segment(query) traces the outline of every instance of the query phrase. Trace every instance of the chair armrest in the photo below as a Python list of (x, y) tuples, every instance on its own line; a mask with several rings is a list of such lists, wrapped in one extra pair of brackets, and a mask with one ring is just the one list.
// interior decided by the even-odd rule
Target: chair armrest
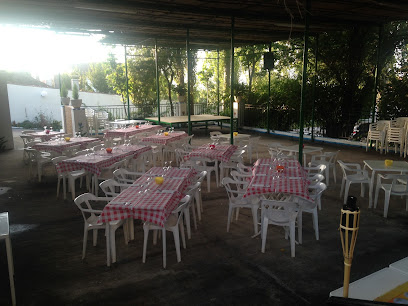
[(91, 213), (101, 214), (102, 212), (102, 210), (88, 209), (84, 209), (81, 211)]

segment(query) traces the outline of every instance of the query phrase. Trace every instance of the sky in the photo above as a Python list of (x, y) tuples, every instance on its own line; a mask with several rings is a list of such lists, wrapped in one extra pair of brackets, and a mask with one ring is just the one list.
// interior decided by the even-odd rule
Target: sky
[(119, 62), (124, 62), (124, 49), (121, 45), (114, 48), (110, 46), (105, 46), (98, 42), (103, 36), (99, 35), (86, 36), (78, 35), (58, 34), (52, 31), (46, 30), (0, 25), (0, 40), (2, 43), (2, 48), (0, 48), (0, 70), (5, 70), (15, 72), (29, 72), (34, 77), (38, 76), (40, 80), (52, 79), (55, 74), (62, 73), (68, 73), (72, 71), (72, 66), (76, 64), (106, 61), (109, 53), (113, 52)]

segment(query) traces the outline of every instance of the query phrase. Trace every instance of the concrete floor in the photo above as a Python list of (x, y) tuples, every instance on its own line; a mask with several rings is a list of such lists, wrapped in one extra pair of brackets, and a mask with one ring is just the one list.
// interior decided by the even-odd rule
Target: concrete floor
[[(260, 237), (252, 238), (252, 222), (250, 210), (241, 209), (239, 220), (233, 223), (229, 233), (226, 232), (228, 202), (225, 190), (212, 184), (210, 194), (203, 187), (204, 214), (201, 222), (182, 252), (182, 261), (177, 263), (173, 240), (170, 234), (167, 235), (167, 269), (162, 269), (162, 249), (160, 243), (154, 247), (149, 240), (147, 255), (147, 261), (144, 265), (141, 260), (143, 237), (140, 221), (135, 222), (135, 240), (125, 246), (121, 228), (116, 234), (118, 262), (111, 267), (107, 268), (104, 236), (100, 233), (97, 247), (93, 247), (89, 240), (86, 260), (81, 260), (83, 221), (81, 214), (71, 200), (56, 199), (56, 176), (52, 168), (48, 170), (42, 183), (27, 177), (28, 170), (22, 161), (22, 147), (18, 131), (14, 131), (16, 150), (0, 154), (0, 187), (12, 187), (10, 191), (0, 196), (0, 211), (9, 211), (14, 256), (17, 303), (23, 305), (153, 305), (161, 304), (214, 305), (324, 305), (331, 291), (343, 285), (343, 259), (338, 229), (342, 202), (339, 196), (341, 177), (340, 168), (337, 174), (337, 185), (332, 182), (322, 198), (322, 209), (319, 213), (320, 240), (316, 241), (313, 232), (311, 215), (303, 214), (303, 245), (296, 245), (296, 257), (291, 259), (289, 241), (284, 239), (284, 231), (279, 227), (269, 227), (265, 254), (260, 251), (261, 244)], [(361, 209), (361, 224), (356, 246), (351, 275), (351, 282), (387, 266), (393, 262), (408, 256), (408, 214), (405, 210), (405, 199), (392, 197), (387, 220), (383, 218), (383, 198), (381, 197), (377, 209), (368, 209), (368, 197), (359, 198), (360, 186), (353, 186), (349, 194), (358, 196), (358, 204)], [(339, 160), (362, 163), (364, 159), (384, 159), (384, 155), (373, 151), (366, 153), (364, 149), (324, 146), (325, 151), (341, 150)], [(10, 305), (7, 265), (3, 243), (0, 249), (0, 285), (2, 289), (0, 305)], [(209, 138), (203, 130), (195, 130), (194, 145), (207, 142)], [(261, 144), (266, 145), (275, 141), (290, 145), (295, 142), (262, 135)], [(267, 151), (263, 150), (259, 155), (267, 157)], [(388, 154), (392, 159), (400, 159), (393, 154)]]

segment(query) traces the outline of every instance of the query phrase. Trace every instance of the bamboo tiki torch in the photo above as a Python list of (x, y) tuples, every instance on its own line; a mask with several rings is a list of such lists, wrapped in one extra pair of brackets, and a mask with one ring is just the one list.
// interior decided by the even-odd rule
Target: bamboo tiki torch
[(360, 211), (358, 207), (356, 207), (356, 198), (350, 195), (347, 200), (347, 204), (343, 206), (343, 209), (341, 209), (340, 228), (340, 234), (343, 252), (344, 260), (344, 274), (343, 293), (343, 297), (348, 297), (351, 266), (352, 262), (355, 245), (359, 228), (360, 216)]

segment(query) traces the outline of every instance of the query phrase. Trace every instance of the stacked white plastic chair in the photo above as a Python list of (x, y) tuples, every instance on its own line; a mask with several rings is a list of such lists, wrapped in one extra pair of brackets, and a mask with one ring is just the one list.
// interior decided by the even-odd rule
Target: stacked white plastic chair
[(366, 151), (368, 151), (368, 148), (372, 146), (371, 145), (372, 141), (375, 141), (375, 148), (376, 150), (380, 149), (380, 151), (381, 155), (384, 149), (385, 151), (385, 147), (386, 133), (389, 126), (389, 121), (377, 121), (379, 122), (369, 124), (369, 129), (366, 144)]
[(404, 126), (401, 121), (397, 120), (390, 120), (390, 125), (387, 130), (386, 152), (388, 153), (389, 151), (390, 144), (393, 143), (395, 152), (396, 153), (399, 151), (401, 157), (403, 155), (405, 139), (405, 133)]

